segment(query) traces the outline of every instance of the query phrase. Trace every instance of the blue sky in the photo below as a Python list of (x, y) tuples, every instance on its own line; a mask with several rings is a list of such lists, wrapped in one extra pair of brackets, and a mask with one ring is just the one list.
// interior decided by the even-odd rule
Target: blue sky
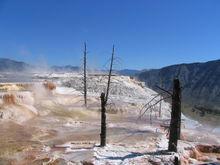
[(69, 64), (74, 65), (80, 65), (83, 51), (83, 42), (86, 41), (88, 46), (88, 56), (89, 66), (99, 68), (103, 66), (109, 58), (111, 54), (112, 45), (115, 44), (116, 50), (116, 56), (120, 58), (120, 62), (117, 62), (116, 67), (120, 69), (127, 68), (139, 69), (150, 68), (158, 68), (169, 65), (179, 63), (201, 62), (220, 58), (220, 0), (0, 0), (0, 57), (10, 58), (27, 62), (34, 64), (61, 65)]

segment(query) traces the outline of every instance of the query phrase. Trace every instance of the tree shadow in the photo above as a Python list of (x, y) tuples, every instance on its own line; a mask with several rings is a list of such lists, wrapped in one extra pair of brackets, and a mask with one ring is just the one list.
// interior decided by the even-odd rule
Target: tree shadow
[(150, 152), (141, 153), (135, 152), (131, 152), (130, 154), (123, 156), (109, 156), (108, 158), (108, 156), (103, 159), (118, 160), (124, 161), (126, 159), (136, 158), (136, 157), (148, 155), (151, 156), (151, 155), (155, 156), (162, 155), (172, 155), (172, 152), (170, 152), (167, 150), (158, 150), (160, 151)]

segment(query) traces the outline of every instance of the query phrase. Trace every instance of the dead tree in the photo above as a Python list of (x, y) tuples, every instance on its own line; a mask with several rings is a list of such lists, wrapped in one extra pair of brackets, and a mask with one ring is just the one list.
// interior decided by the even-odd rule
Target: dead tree
[[(159, 103), (163, 100), (167, 99), (171, 97), (172, 98), (172, 102), (171, 119), (169, 129), (169, 139), (168, 150), (172, 152), (176, 152), (177, 150), (177, 143), (179, 138), (180, 140), (181, 126), (181, 89), (179, 79), (177, 79), (177, 78), (173, 80), (173, 92), (168, 91), (158, 86), (155, 86), (159, 89), (164, 93), (168, 94), (168, 97), (164, 97), (155, 102), (153, 105), (150, 105), (150, 103), (156, 99), (160, 94), (157, 95), (146, 104), (143, 108), (147, 108), (146, 109), (142, 114), (140, 112), (140, 114), (137, 120), (138, 120), (151, 108), (155, 105)], [(142, 113), (142, 110), (141, 111)]]
[(83, 78), (84, 88), (84, 104), (86, 108), (87, 106), (87, 50), (86, 43), (84, 43), (84, 63), (83, 61), (84, 69), (84, 74)]
[(177, 145), (178, 139), (180, 139), (181, 115), (181, 89), (179, 79), (174, 79), (173, 82), (173, 86), (172, 103), (171, 119), (170, 124), (170, 130), (169, 141), (168, 150), (172, 152), (177, 152)]
[(100, 95), (101, 101), (101, 125), (100, 142), (100, 146), (103, 147), (106, 145), (106, 107), (108, 99), (109, 92), (110, 88), (110, 84), (111, 80), (112, 70), (114, 58), (114, 44), (113, 47), (111, 61), (110, 68), (109, 70), (108, 81), (107, 85), (106, 94), (105, 93), (101, 93), (101, 97)]
[[(162, 105), (162, 100), (159, 105), (159, 119), (161, 117), (161, 113)], [(162, 83), (162, 79), (161, 78), (160, 83), (161, 87), (163, 87)], [(161, 94), (160, 99), (162, 99), (162, 95)]]

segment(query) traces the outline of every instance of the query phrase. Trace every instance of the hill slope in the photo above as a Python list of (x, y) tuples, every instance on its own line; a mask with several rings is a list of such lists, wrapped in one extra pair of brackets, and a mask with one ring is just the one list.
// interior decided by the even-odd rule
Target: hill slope
[(184, 64), (174, 65), (166, 67), (159, 69), (155, 69), (143, 72), (138, 75), (138, 78), (146, 83), (146, 85), (154, 89), (155, 89), (155, 85), (160, 85), (162, 80), (163, 87), (167, 89), (172, 90), (172, 79), (178, 75), (182, 85), (184, 88), (182, 93), (183, 97), (183, 103), (192, 106), (200, 106), (215, 109), (217, 108), (220, 112), (220, 60), (214, 60), (216, 61), (211, 61), (203, 63), (198, 63)]
[(126, 76), (134, 76), (141, 72), (142, 71), (136, 70), (128, 69), (125, 69), (117, 71), (118, 74)]
[(20, 62), (12, 60), (5, 58), (0, 58), (0, 71), (2, 72), (11, 71), (16, 72), (25, 71), (31, 68), (31, 66), (30, 65), (23, 62)]

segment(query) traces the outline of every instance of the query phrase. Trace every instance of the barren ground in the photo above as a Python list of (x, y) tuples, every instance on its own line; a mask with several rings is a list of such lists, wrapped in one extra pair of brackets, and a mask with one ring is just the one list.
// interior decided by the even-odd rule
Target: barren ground
[[(144, 100), (149, 101), (156, 94), (149, 89), (145, 89), (138, 83), (125, 77), (127, 82), (123, 84), (124, 80), (115, 78), (115, 95), (111, 97), (111, 101), (116, 104), (108, 110), (107, 117), (107, 146), (103, 148), (99, 147), (100, 133), (100, 102), (98, 92), (93, 91), (88, 98), (88, 108), (83, 107), (83, 96), (77, 91), (70, 88), (62, 87), (63, 83), (57, 82), (60, 86), (56, 90), (48, 91), (38, 85), (26, 92), (20, 92), (16, 85), (16, 90), (11, 90), (7, 89), (7, 99), (4, 98), (5, 90), (2, 94), (1, 107), (0, 109), (3, 114), (0, 124), (0, 165), (37, 165), (46, 164), (50, 165), (81, 164), (91, 163), (96, 164), (172, 164), (175, 155), (181, 159), (182, 164), (193, 164), (205, 162), (214, 162), (220, 160), (220, 132), (215, 129), (200, 124), (183, 116), (182, 135), (178, 145), (178, 153), (176, 154), (167, 152), (168, 141), (167, 136), (167, 131), (160, 126), (169, 123), (169, 104), (164, 102), (162, 110), (163, 114), (161, 118), (157, 116), (158, 110), (151, 115), (152, 120), (150, 120), (150, 113), (146, 113), (141, 119), (138, 119), (140, 108)], [(116, 87), (122, 86), (122, 90), (116, 90)], [(156, 106), (152, 111), (159, 109)], [(24, 87), (24, 85), (19, 85), (19, 88)], [(47, 85), (47, 88), (53, 87)], [(11, 88), (11, 84), (7, 88)], [(130, 97), (126, 97), (129, 93)], [(124, 100), (120, 100), (123, 96)], [(93, 78), (94, 82), (97, 79)], [(133, 94), (136, 97), (132, 98)]]

